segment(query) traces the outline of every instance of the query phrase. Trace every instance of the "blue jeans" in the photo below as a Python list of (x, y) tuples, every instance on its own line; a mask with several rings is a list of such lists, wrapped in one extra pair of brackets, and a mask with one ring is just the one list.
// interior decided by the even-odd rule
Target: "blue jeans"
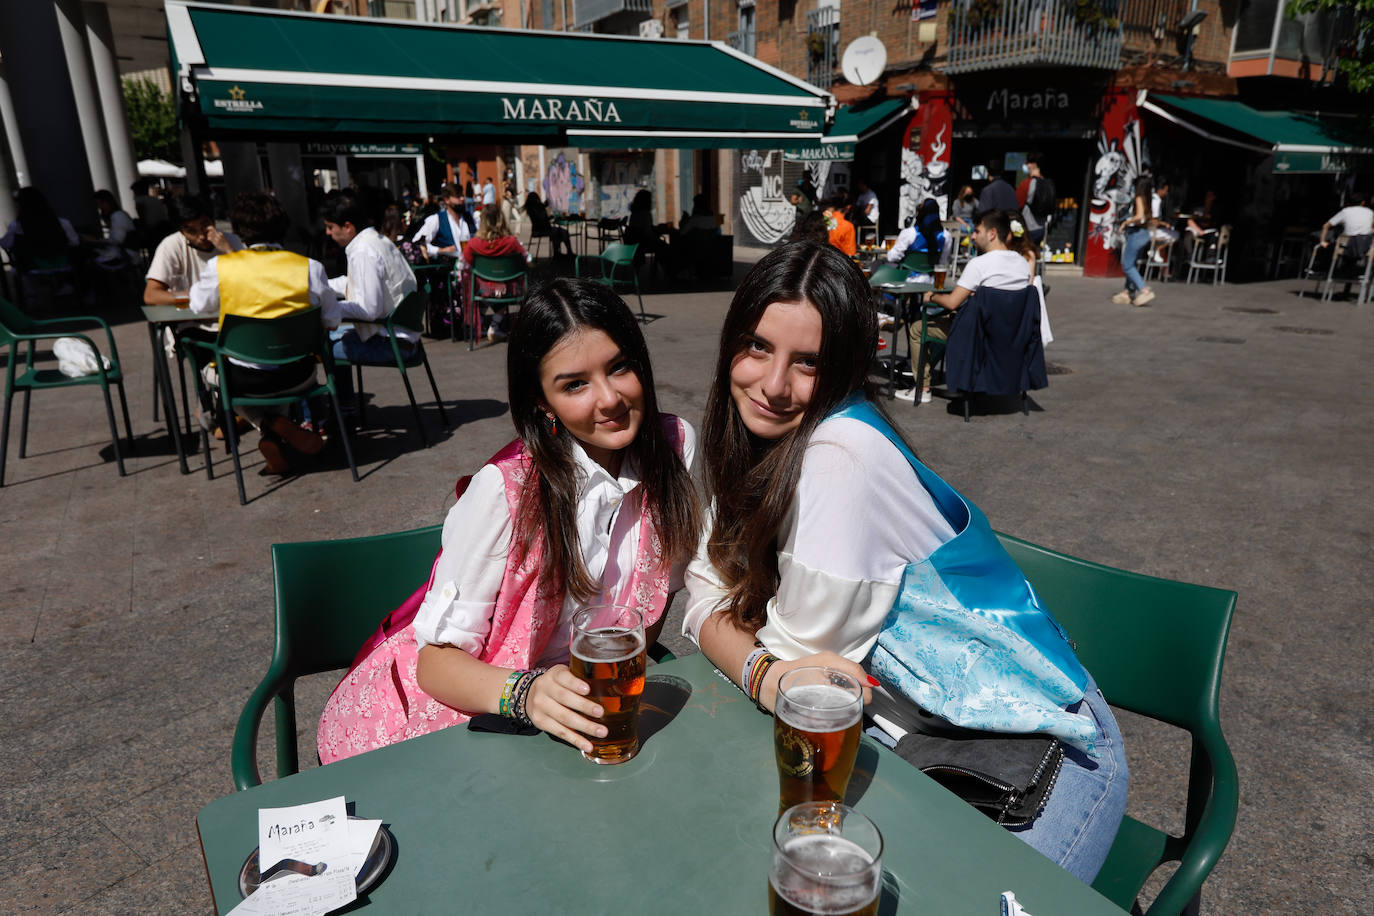
[(1142, 250), (1150, 243), (1150, 231), (1142, 226), (1130, 230), (1126, 233), (1121, 256), (1122, 265), (1125, 276), (1127, 291), (1133, 295), (1145, 288), (1145, 282), (1136, 265), (1137, 260)]
[[(352, 326), (343, 326), (330, 333), (334, 359), (345, 359), (354, 364), (384, 366), (395, 366), (395, 359), (389, 338), (384, 334), (375, 334), (364, 342)], [(342, 408), (350, 411), (356, 408), (356, 397), (351, 368), (339, 366), (333, 377)], [(414, 344), (398, 340), (403, 359), (414, 354), (416, 348)]]
[(1124, 815), (1129, 777), (1122, 737), (1114, 716), (1091, 677), (1083, 701), (1071, 710), (1076, 712), (1085, 706), (1098, 725), (1100, 757), (1095, 760), (1067, 745), (1060, 775), (1041, 814), (1029, 826), (1009, 831), (1086, 883), (1092, 883), (1105, 860)]

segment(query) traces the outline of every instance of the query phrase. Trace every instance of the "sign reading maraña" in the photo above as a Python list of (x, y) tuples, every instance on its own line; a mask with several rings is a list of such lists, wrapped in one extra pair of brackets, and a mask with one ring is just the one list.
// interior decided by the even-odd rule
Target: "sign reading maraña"
[(579, 99), (547, 97), (543, 98), (521, 97), (514, 100), (502, 96), (503, 120), (531, 120), (573, 122), (623, 123), (614, 102), (593, 98)]

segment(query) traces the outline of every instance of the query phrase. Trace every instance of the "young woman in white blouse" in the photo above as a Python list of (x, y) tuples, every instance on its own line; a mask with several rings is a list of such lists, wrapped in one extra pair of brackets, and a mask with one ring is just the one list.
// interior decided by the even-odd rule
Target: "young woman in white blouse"
[(671, 592), (679, 588), (699, 525), (698, 504), (688, 468), (694, 451), (695, 433), (682, 419), (658, 412), (647, 348), (637, 321), (619, 296), (591, 281), (557, 280), (530, 294), (510, 338), (507, 369), (511, 415), (519, 435), (473, 476), (445, 520), (442, 544), (429, 584), (384, 623), (383, 632), (330, 696), (319, 726), (318, 747), (324, 763), (466, 721), (478, 714), (501, 714), (590, 752), (589, 736), (604, 737), (600, 706), (587, 698), (588, 686), (569, 671), (569, 626), (574, 612), (588, 604), (617, 603), (639, 608), (650, 643), (655, 639)]
[[(871, 685), (865, 699), (874, 737), (892, 746), (908, 731), (916, 709), (906, 697), (889, 693), (870, 672), (875, 645), (903, 586), (903, 574), (960, 533), (885, 430), (892, 427), (875, 409), (869, 376), (877, 340), (876, 315), (867, 283), (850, 261), (830, 247), (800, 241), (771, 252), (743, 279), (726, 317), (702, 435), (709, 513), (701, 543), (687, 573), (688, 601), (683, 630), (721, 670), (742, 685), (755, 684), (755, 702), (772, 710), (780, 677), (796, 667), (826, 665)], [(1088, 736), (1083, 749), (1068, 748), (1059, 782), (1042, 812), (1021, 837), (1087, 882), (1100, 868), (1125, 808), (1126, 767), (1115, 722), (1095, 686), (1065, 645), (1061, 647), (1079, 678), (1074, 702), (1050, 710), (1055, 715), (1072, 714)], [(765, 664), (776, 656), (761, 678), (745, 664)], [(945, 683), (951, 696), (967, 684)], [(1010, 696), (1021, 687), (1011, 678)]]

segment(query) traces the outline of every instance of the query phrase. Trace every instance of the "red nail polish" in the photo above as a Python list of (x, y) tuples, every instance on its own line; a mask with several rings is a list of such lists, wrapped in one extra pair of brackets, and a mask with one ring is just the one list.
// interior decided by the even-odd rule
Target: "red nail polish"
[(872, 676), (873, 675), (868, 675), (867, 678), (869, 685), (875, 687), (880, 686), (880, 681)]

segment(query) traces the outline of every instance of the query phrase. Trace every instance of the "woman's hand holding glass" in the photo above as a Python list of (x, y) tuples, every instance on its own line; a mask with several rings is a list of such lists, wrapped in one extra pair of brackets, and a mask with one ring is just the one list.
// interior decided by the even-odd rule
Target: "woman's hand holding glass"
[(760, 704), (770, 711), (775, 710), (779, 683), (783, 675), (792, 670), (805, 667), (828, 667), (852, 676), (863, 688), (863, 701), (866, 705), (871, 701), (873, 680), (861, 665), (835, 652), (826, 651), (792, 660), (775, 662), (768, 670), (761, 687), (759, 699)]
[(606, 737), (607, 727), (591, 720), (603, 715), (602, 707), (586, 697), (590, 689), (587, 683), (573, 675), (568, 666), (560, 664), (552, 667), (531, 685), (529, 698), (526, 702), (526, 714), (534, 726), (584, 752), (592, 752), (592, 743), (583, 736)]

